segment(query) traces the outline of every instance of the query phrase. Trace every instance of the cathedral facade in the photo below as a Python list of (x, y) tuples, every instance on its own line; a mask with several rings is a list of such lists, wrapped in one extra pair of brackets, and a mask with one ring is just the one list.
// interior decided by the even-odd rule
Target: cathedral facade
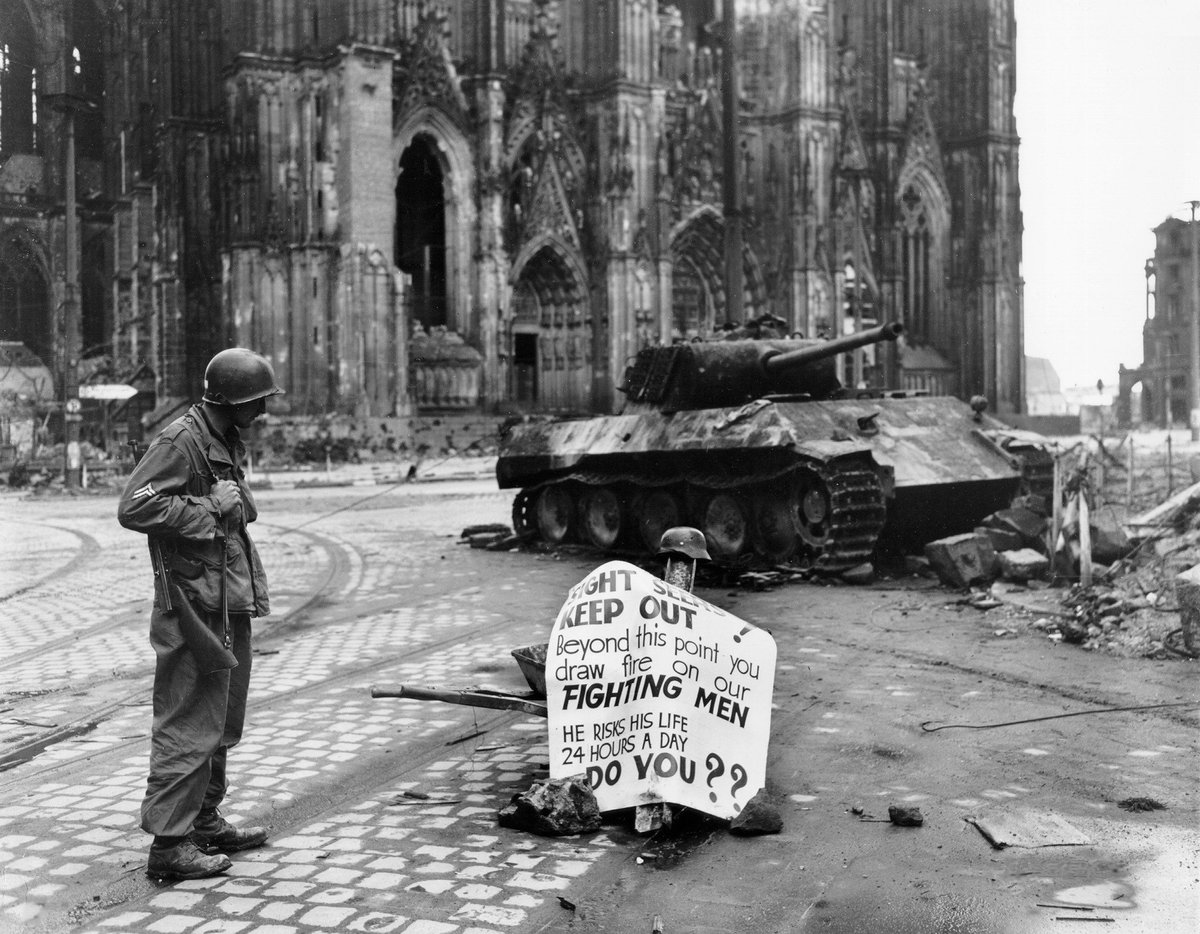
[[(739, 112), (728, 116), (721, 105), (722, 3), (712, 0), (0, 0), (7, 24), (0, 63), (0, 315), (4, 340), (21, 341), (59, 370), (102, 357), (110, 379), (144, 381), (161, 416), (196, 393), (210, 353), (235, 343), (270, 356), (285, 390), (284, 413), (388, 417), (422, 412), (571, 413), (615, 411), (625, 364), (641, 346), (706, 335), (726, 323), (730, 306), (747, 319), (769, 313), (805, 337), (834, 336), (893, 319), (907, 328), (903, 346), (847, 362), (847, 383), (986, 397), (999, 412), (1020, 412), (1023, 398), (1021, 231), (1012, 0), (738, 0), (734, 36)], [(742, 301), (730, 303), (725, 290), (725, 161), (734, 152), (742, 242)], [(79, 223), (68, 244), (64, 202), (67, 135), (74, 138)], [(64, 309), (73, 295), (81, 308), (76, 361)], [(96, 105), (73, 113), (46, 104), (64, 95)]]

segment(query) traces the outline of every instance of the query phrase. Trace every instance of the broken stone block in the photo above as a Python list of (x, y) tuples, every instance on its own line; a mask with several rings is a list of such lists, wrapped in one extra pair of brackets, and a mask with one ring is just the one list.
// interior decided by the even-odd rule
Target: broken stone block
[(996, 552), (1019, 550), (1025, 546), (1022, 537), (1017, 533), (1009, 529), (993, 528), (982, 526), (974, 529), (974, 534), (982, 535), (988, 538)]
[(1002, 577), (1006, 580), (1017, 582), (1023, 582), (1044, 577), (1049, 569), (1049, 559), (1039, 552), (1028, 548), (1017, 550), (1000, 552), (998, 556)]
[(601, 816), (595, 796), (584, 775), (579, 775), (564, 779), (555, 779), (535, 782), (528, 791), (514, 795), (509, 804), (499, 811), (498, 819), (501, 826), (545, 836), (565, 836), (598, 830), (601, 825)]
[(730, 833), (741, 836), (748, 836), (780, 833), (783, 827), (781, 815), (778, 810), (770, 801), (765, 790), (761, 790), (750, 799), (738, 815), (733, 818), (730, 825)]
[(1092, 555), (1094, 560), (1106, 563), (1111, 563), (1127, 555), (1132, 546), (1123, 526), (1114, 510), (1110, 507), (1102, 507), (1092, 512), (1090, 519)]
[(1042, 547), (1042, 538), (1047, 526), (1045, 518), (1028, 509), (1021, 507), (1013, 507), (995, 512), (983, 520), (983, 525), (990, 528), (996, 528), (1014, 532), (1020, 536), (1025, 547)]
[(994, 575), (997, 557), (988, 538), (971, 533), (965, 533), (928, 543), (925, 547), (925, 555), (939, 578), (948, 586), (965, 589), (975, 583), (990, 580)]
[(902, 806), (890, 805), (888, 809), (890, 822), (896, 826), (923, 826), (923, 816), (919, 808), (914, 806)]

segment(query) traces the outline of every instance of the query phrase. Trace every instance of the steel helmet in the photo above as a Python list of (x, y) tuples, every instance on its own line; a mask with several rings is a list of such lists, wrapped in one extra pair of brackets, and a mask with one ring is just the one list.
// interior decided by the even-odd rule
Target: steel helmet
[(206, 368), (204, 380), (205, 384), (204, 401), (221, 405), (236, 405), (284, 392), (277, 385), (271, 364), (265, 357), (248, 349), (235, 347), (221, 351), (214, 356)]
[(657, 554), (672, 553), (681, 553), (693, 559), (700, 559), (711, 560), (706, 545), (705, 537), (700, 530), (690, 527), (673, 527), (668, 529), (662, 534)]

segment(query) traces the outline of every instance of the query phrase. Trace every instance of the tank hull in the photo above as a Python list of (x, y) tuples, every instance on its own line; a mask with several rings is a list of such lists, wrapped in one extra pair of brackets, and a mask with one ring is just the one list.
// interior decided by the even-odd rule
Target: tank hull
[[(601, 547), (647, 549), (653, 537), (628, 534), (639, 521), (638, 509), (654, 509), (661, 498), (646, 499), (651, 490), (673, 488), (684, 521), (703, 529), (712, 544), (712, 518), (704, 511), (718, 491), (727, 494), (718, 515), (746, 525), (740, 548), (715, 548), (728, 561), (754, 550), (774, 561), (796, 556), (834, 569), (869, 556), (881, 540), (890, 547), (907, 547), (975, 527), (988, 514), (1006, 506), (1029, 481), (1027, 450), (1037, 450), (1037, 439), (1017, 435), (953, 397), (893, 396), (815, 401), (771, 396), (736, 407), (663, 412), (650, 406), (613, 416), (525, 423), (512, 426), (503, 439), (497, 463), (498, 486), (521, 489), (514, 517), (524, 534), (556, 540), (579, 539)], [(555, 511), (562, 521), (547, 528), (539, 509), (561, 492)], [(787, 539), (787, 526), (797, 526), (796, 548), (773, 544)], [(590, 525), (579, 516), (580, 509), (592, 518)]]

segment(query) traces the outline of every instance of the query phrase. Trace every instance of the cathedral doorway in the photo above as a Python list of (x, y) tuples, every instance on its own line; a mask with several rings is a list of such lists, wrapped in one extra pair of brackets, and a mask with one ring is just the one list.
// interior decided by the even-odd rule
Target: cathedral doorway
[(546, 243), (522, 266), (513, 290), (509, 395), (523, 411), (570, 413), (587, 411), (590, 405), (592, 327), (585, 312), (586, 294), (578, 277), (560, 251)]
[(436, 145), (428, 135), (418, 134), (401, 154), (400, 172), (396, 187), (396, 266), (411, 277), (411, 319), (427, 330), (448, 324), (445, 177), (435, 151)]
[[(711, 334), (722, 326), (726, 319), (726, 296), (724, 286), (724, 225), (717, 213), (710, 209), (698, 212), (681, 226), (672, 239), (671, 248), (672, 267), (670, 340), (689, 340)], [(743, 250), (743, 320), (749, 320), (757, 315), (757, 309), (765, 308), (765, 285), (759, 268), (748, 250)]]
[(15, 232), (9, 232), (0, 243), (0, 306), (5, 312), (0, 318), (0, 340), (21, 342), (47, 366), (53, 366), (54, 358), (48, 285), (42, 264), (35, 249), (26, 238)]

